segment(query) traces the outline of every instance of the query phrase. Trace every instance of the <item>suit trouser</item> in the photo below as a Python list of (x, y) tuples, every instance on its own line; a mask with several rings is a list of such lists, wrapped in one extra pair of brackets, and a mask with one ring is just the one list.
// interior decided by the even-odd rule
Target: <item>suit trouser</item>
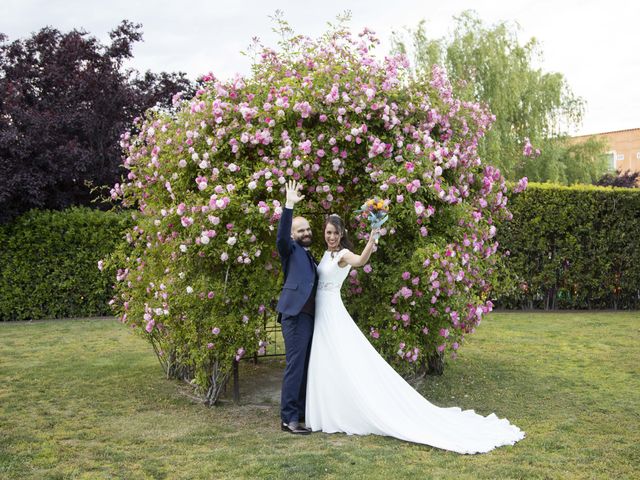
[(283, 378), (281, 396), (281, 420), (286, 423), (300, 421), (305, 415), (307, 372), (314, 323), (314, 317), (306, 313), (302, 312), (297, 315), (282, 318), (281, 322), (286, 352), (286, 366)]

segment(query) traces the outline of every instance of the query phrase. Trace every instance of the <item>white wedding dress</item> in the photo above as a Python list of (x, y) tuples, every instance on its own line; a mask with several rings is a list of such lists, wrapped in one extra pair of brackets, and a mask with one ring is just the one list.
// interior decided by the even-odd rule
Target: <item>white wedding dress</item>
[(441, 408), (430, 403), (415, 390), (381, 357), (356, 325), (343, 305), (340, 290), (351, 266), (339, 267), (338, 262), (347, 250), (342, 250), (334, 258), (326, 251), (317, 269), (319, 277), (316, 296), (315, 324), (308, 370), (306, 401), (306, 426), (315, 431), (330, 433), (341, 432), (360, 435), (377, 434), (466, 454), (487, 452), (499, 446), (512, 445), (523, 438), (525, 433), (505, 419), (500, 419), (494, 414), (484, 417), (471, 410), (462, 411), (459, 407)]

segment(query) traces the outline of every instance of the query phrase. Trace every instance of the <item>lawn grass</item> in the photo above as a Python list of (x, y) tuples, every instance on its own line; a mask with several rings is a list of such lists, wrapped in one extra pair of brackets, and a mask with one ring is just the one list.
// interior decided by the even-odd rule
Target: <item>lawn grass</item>
[[(383, 437), (315, 434), (307, 437), (290, 436), (278, 430), (278, 406), (273, 403), (234, 405), (229, 402), (210, 409), (192, 401), (182, 384), (165, 379), (150, 346), (114, 320), (92, 319), (0, 324), (0, 478), (5, 479), (122, 479), (314, 478), (509, 479), (638, 478), (640, 474), (640, 312), (492, 313), (462, 347), (459, 359), (448, 363), (444, 376), (427, 378), (418, 389), (436, 405), (472, 408), (483, 415), (493, 412), (512, 421), (527, 432), (527, 438), (514, 446), (504, 447), (482, 455), (466, 456)], [(251, 377), (266, 368), (282, 368), (277, 359), (271, 364), (263, 360), (257, 367), (243, 363), (243, 385), (252, 384)]]

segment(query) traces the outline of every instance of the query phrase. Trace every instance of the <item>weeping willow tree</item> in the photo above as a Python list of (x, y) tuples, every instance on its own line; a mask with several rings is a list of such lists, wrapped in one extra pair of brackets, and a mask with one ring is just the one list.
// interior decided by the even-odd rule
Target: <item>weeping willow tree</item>
[(500, 168), (507, 179), (514, 180), (526, 175), (530, 180), (566, 183), (591, 183), (607, 171), (604, 157), (605, 143), (593, 139), (581, 148), (569, 143), (566, 132), (569, 128), (581, 124), (585, 101), (573, 93), (563, 75), (556, 72), (543, 72), (538, 66), (543, 58), (540, 45), (534, 37), (522, 43), (518, 37), (518, 26), (504, 22), (489, 26), (485, 25), (473, 11), (466, 11), (454, 19), (454, 27), (451, 34), (444, 38), (429, 38), (424, 19), (413, 29), (407, 29), (407, 34), (395, 32), (392, 39), (393, 51), (413, 55), (417, 74), (428, 73), (434, 64), (444, 66), (459, 98), (486, 103), (496, 120), (480, 145), (480, 156), (487, 162)]

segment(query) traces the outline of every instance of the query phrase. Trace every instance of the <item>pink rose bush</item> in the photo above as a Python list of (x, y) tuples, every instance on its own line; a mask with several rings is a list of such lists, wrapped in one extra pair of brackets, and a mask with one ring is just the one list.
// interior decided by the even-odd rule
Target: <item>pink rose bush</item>
[(489, 296), (497, 250), (493, 219), (508, 217), (506, 185), (501, 173), (478, 159), (477, 146), (494, 118), (482, 105), (457, 100), (443, 70), (435, 66), (427, 77), (414, 76), (405, 55), (381, 57), (372, 55), (378, 40), (368, 29), (356, 37), (340, 27), (316, 39), (296, 35), (281, 43), (279, 50), (258, 46), (252, 75), (223, 81), (210, 74), (201, 79), (201, 87), (192, 100), (174, 96), (175, 112), (151, 110), (121, 137), (126, 178), (110, 192), (126, 206), (135, 209), (136, 226), (125, 234), (129, 245), (109, 260), (119, 268), (113, 303), (123, 322), (149, 339), (168, 375), (191, 379), (209, 403), (215, 402), (230, 372), (232, 361), (264, 352), (270, 340), (263, 331), (264, 317), (272, 314), (281, 283), (281, 267), (275, 248), (275, 234), (284, 196), (284, 184), (290, 177), (304, 183), (305, 203), (298, 210), (311, 220), (316, 239), (315, 249), (320, 250), (322, 215), (335, 212), (346, 218), (355, 241), (364, 241), (369, 233), (366, 221), (353, 215), (362, 199), (376, 196), (389, 203), (390, 214), (369, 266), (352, 273), (344, 287), (345, 300), (363, 332), (368, 333), (374, 345), (399, 369), (409, 372), (425, 368), (430, 357), (454, 353), (492, 308)]

